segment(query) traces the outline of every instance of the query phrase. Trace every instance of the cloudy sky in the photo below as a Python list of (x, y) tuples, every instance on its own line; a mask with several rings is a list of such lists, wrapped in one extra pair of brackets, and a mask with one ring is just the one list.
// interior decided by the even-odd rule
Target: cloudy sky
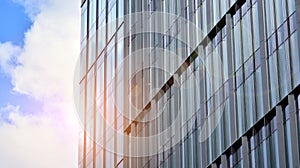
[(77, 167), (77, 146), (79, 126), (73, 102), (73, 78), (75, 66), (79, 52), (80, 12), (80, 4), (79, 0), (1, 0), (0, 11), (0, 18), (1, 22), (0, 31), (0, 167), (19, 168), (49, 168), (57, 167), (62, 168)]

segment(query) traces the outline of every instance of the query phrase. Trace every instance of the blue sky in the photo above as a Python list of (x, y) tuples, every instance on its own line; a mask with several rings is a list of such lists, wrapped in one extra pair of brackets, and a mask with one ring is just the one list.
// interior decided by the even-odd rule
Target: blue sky
[(10, 0), (3, 0), (1, 1), (0, 10), (0, 18), (2, 25), (1, 23), (0, 32), (0, 42), (10, 41), (18, 45), (23, 45), (24, 33), (25, 31), (29, 29), (32, 23), (28, 16), (25, 14), (25, 10), (24, 7), (18, 4), (13, 2)]
[[(0, 43), (3, 43), (9, 41), (14, 44), (23, 47), (24, 43), (25, 32), (29, 29), (32, 24), (31, 20), (30, 20), (25, 11), (24, 7), (19, 4), (15, 3), (10, 0), (2, 0), (0, 7), (0, 21), (5, 24), (1, 24), (0, 29)], [(16, 106), (20, 106), (21, 112), (26, 112), (39, 111), (32, 109), (40, 107), (39, 102), (25, 95), (20, 94), (13, 91), (13, 86), (11, 82), (11, 77), (3, 72), (0, 66), (0, 107), (4, 107), (10, 104)]]

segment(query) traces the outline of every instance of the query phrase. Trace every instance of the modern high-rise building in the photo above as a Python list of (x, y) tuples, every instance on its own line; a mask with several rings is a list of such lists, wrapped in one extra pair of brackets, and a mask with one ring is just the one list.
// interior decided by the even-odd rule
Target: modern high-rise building
[(83, 128), (80, 134), (79, 147), (79, 167), (90, 168), (135, 167), (139, 168), (168, 167), (294, 167), (300, 167), (300, 40), (300, 0), (82, 0), (80, 74), (80, 109)]

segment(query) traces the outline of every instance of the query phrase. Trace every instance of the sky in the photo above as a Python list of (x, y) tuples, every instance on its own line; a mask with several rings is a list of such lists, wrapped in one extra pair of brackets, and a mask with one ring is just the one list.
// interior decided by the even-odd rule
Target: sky
[(73, 78), (76, 62), (79, 55), (80, 15), (80, 0), (2, 0), (0, 7), (0, 118), (0, 167), (22, 168), (51, 168), (55, 167), (62, 168), (77, 167), (77, 151), (78, 133), (80, 129), (73, 100), (73, 88), (74, 82)]

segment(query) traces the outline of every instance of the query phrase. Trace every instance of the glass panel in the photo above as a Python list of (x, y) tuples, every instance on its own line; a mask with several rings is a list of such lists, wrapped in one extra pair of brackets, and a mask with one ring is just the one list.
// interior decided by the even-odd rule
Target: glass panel
[(274, 3), (275, 1), (275, 6), (276, 20), (277, 28), (281, 25), (286, 18), (286, 4), (285, 0), (275, 0)]
[(88, 64), (89, 62), (88, 66), (88, 70), (93, 63), (94, 63), (96, 56), (96, 34), (92, 34), (94, 35), (90, 38), (88, 46), (89, 46), (88, 51), (88, 57), (89, 55), (88, 60)]
[(88, 74), (87, 89), (87, 103), (88, 117), (86, 118), (92, 117), (93, 113), (93, 109), (94, 95), (94, 82), (95, 84), (94, 77), (94, 73), (93, 68)]
[(235, 54), (235, 70), (237, 70), (242, 64), (242, 60), (241, 47), (242, 49), (241, 41), (240, 22), (238, 22), (234, 28), (234, 38)]
[(96, 0), (89, 0), (89, 29), (93, 28), (96, 21), (96, 15), (97, 17), (96, 10)]
[(261, 68), (258, 68), (255, 73), (255, 99), (256, 105), (257, 119), (259, 119), (263, 116), (264, 112), (263, 105), (263, 94), (262, 83)]
[(98, 168), (102, 168), (103, 166), (103, 150), (102, 149), (98, 151), (96, 157), (96, 167)]
[(118, 18), (120, 18), (124, 16), (124, 6), (125, 8), (124, 4), (124, 0), (118, 0)]
[(105, 17), (104, 13), (100, 15), (98, 19), (99, 19), (98, 22), (99, 23), (97, 32), (98, 34), (98, 54), (100, 54), (104, 48), (106, 44), (106, 34)]
[(291, 36), (290, 40), (291, 54), (291, 59), (293, 75), (292, 76), (293, 82), (293, 86), (296, 87), (300, 82), (300, 60), (298, 44), (297, 33), (299, 32), (297, 32), (292, 35)]
[(82, 8), (81, 11), (82, 9), (81, 16), (81, 43), (82, 41), (86, 36), (87, 34), (87, 3), (85, 3)]
[(271, 56), (269, 58), (269, 62), (268, 60), (269, 68), (269, 84), (270, 88), (269, 92), (270, 96), (270, 103), (271, 107), (274, 107), (276, 104), (278, 100), (279, 95), (278, 88), (278, 76), (277, 65), (276, 52)]
[(106, 0), (98, 0), (98, 6), (99, 14), (103, 12), (106, 7)]
[(265, 5), (266, 17), (266, 21), (267, 33), (267, 37), (268, 37), (274, 32), (275, 28), (275, 22), (274, 15), (275, 17), (274, 10), (274, 5), (273, 0), (266, 0), (268, 1), (264, 1), (265, 3), (264, 7)]
[(103, 102), (103, 98), (102, 93), (103, 95), (105, 81), (104, 78), (104, 70), (103, 57), (101, 60), (100, 58), (97, 64), (97, 89), (96, 87), (97, 91), (97, 106), (103, 106), (99, 103), (102, 102)]
[(288, 8), (288, 16), (290, 16), (296, 9), (296, 7), (295, 0), (287, 0)]
[(284, 44), (280, 46), (278, 50), (278, 64), (279, 62), (278, 69), (279, 75), (280, 97), (282, 98), (288, 94), (288, 83), (290, 82), (288, 78), (287, 77), (289, 76), (290, 72), (288, 70), (289, 65), (287, 61), (288, 59), (289, 61), (289, 51), (285, 48), (285, 44)]
[(227, 81), (229, 78), (228, 66), (228, 62), (227, 47), (227, 38), (225, 37), (222, 42), (222, 53), (223, 63), (222, 61), (223, 65), (224, 81)]
[(81, 53), (80, 58), (80, 80), (86, 73), (86, 58), (87, 60), (86, 55), (86, 49), (85, 47)]
[(218, 21), (219, 17), (219, 0), (211, 0), (211, 1), (213, 4), (212, 9), (213, 7), (213, 12), (211, 14), (213, 15), (213, 19), (214, 19), (212, 23), (213, 23), (214, 26)]
[(221, 16), (221, 17), (226, 13), (227, 5), (228, 1), (220, 0), (220, 4), (221, 12), (220, 10)]
[[(115, 50), (114, 46), (109, 46), (107, 47), (109, 51), (108, 52), (106, 59), (106, 69), (107, 77), (106, 82), (109, 84), (115, 74), (114, 75), (115, 65)], [(110, 44), (114, 44), (113, 42)]]
[(243, 57), (244, 57), (243, 61), (247, 60), (250, 56), (251, 55), (253, 50), (252, 43), (252, 36), (250, 20), (250, 12), (247, 12), (247, 13), (243, 18), (241, 22), (242, 22), (242, 26), (241, 31), (242, 31), (243, 49)]
[(259, 30), (259, 26), (258, 22), (259, 24), (258, 10), (257, 3), (255, 3), (252, 8), (253, 12), (252, 10), (253, 15), (252, 17), (253, 33), (254, 48), (255, 52), (259, 47), (260, 45)]
[(291, 134), (290, 122), (289, 115), (289, 106), (286, 106), (284, 109), (284, 120), (286, 120), (284, 124), (285, 143), (286, 153), (287, 168), (288, 167), (293, 167), (292, 153), (291, 138), (292, 135)]
[(123, 65), (124, 63), (123, 64), (124, 56), (124, 40), (122, 39), (118, 41), (117, 44), (117, 53), (116, 57), (117, 61), (116, 59), (117, 63), (117, 69), (119, 72), (119, 67), (125, 66)]
[(238, 88), (236, 92), (236, 96), (237, 108), (236, 107), (238, 118), (238, 137), (240, 137), (243, 133), (243, 132), (245, 129), (244, 125), (245, 119), (244, 112), (245, 114), (244, 107), (244, 97), (243, 84), (242, 86)]
[(207, 0), (204, 0), (203, 4), (200, 9), (202, 12), (202, 14), (200, 14), (204, 17), (202, 17), (203, 21), (203, 26), (204, 24), (203, 29), (203, 34), (206, 35), (208, 30), (207, 31), (207, 26), (204, 25), (207, 25), (207, 5), (206, 7), (207, 3)]
[(231, 119), (230, 116), (230, 102), (228, 98), (225, 103), (224, 114), (223, 113), (224, 123), (224, 130), (225, 144), (224, 148), (227, 148), (231, 143), (231, 136), (230, 123), (234, 121), (234, 118)]
[(108, 41), (116, 31), (116, 14), (117, 10), (116, 5), (116, 0), (110, 0), (109, 3), (108, 8), (108, 12), (107, 19), (108, 19), (107, 23), (108, 23), (107, 29), (108, 33), (107, 31)]
[(252, 126), (254, 122), (254, 117), (255, 115), (253, 105), (254, 105), (253, 100), (254, 96), (254, 85), (253, 74), (245, 83), (245, 103), (246, 123), (246, 127), (247, 129), (251, 127), (249, 126)]

